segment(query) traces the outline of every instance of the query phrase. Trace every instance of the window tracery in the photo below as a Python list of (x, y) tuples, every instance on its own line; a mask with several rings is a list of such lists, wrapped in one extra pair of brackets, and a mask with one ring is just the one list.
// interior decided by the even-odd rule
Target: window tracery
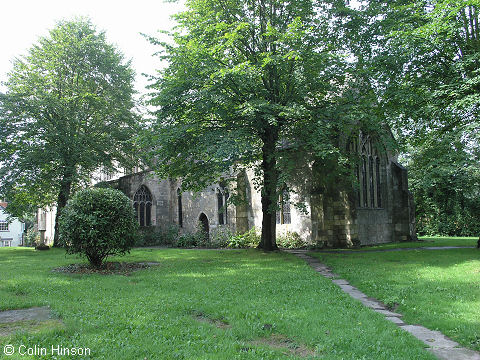
[(360, 134), (357, 139), (355, 139), (349, 143), (349, 150), (353, 153), (359, 154), (359, 162), (356, 166), (355, 171), (358, 183), (357, 200), (358, 206), (364, 208), (382, 208), (382, 186), (383, 182), (382, 177), (383, 171), (382, 164), (382, 160), (377, 148), (373, 143), (371, 137)]
[(138, 222), (141, 227), (151, 226), (151, 221), (152, 205), (153, 205), (151, 192), (149, 190), (145, 185), (142, 185), (137, 191), (134, 196), (133, 204)]
[(182, 194), (180, 188), (178, 188), (177, 191), (177, 197), (178, 215), (178, 223), (180, 228), (184, 227), (183, 226), (183, 209), (182, 198)]
[(219, 225), (224, 225), (228, 224), (228, 207), (227, 209), (228, 203), (229, 194), (227, 188), (223, 186), (220, 186), (217, 190), (217, 205), (218, 221)]
[(285, 189), (280, 193), (279, 198), (280, 209), (276, 212), (276, 223), (279, 224), (291, 224), (291, 208), (289, 198), (289, 193), (287, 189)]

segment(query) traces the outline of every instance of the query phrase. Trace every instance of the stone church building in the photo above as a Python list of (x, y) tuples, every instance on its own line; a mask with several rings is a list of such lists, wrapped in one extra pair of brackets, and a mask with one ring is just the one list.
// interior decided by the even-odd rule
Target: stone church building
[[(308, 243), (319, 246), (338, 247), (348, 247), (356, 245), (366, 245), (416, 239), (413, 198), (408, 190), (407, 171), (397, 161), (396, 155), (386, 150), (380, 151), (373, 145), (369, 138), (360, 136), (357, 140), (350, 144), (350, 149), (358, 154), (358, 162), (355, 166), (357, 179), (356, 184), (322, 193), (312, 193), (302, 196), (303, 209), (293, 206), (300, 199), (296, 193), (282, 194), (279, 201), (280, 205), (277, 214), (277, 235), (295, 231)], [(236, 205), (229, 201), (230, 190), (219, 184), (213, 184), (198, 193), (181, 190), (181, 180), (160, 179), (150, 170), (124, 176), (111, 183), (121, 190), (132, 200), (140, 226), (146, 227), (151, 226), (166, 228), (174, 224), (178, 226), (181, 232), (195, 232), (200, 225), (209, 235), (227, 228), (233, 232), (244, 232), (254, 227), (261, 229), (262, 217), (260, 192), (253, 187), (253, 173), (248, 171), (235, 174), (233, 184), (237, 193), (246, 200)]]

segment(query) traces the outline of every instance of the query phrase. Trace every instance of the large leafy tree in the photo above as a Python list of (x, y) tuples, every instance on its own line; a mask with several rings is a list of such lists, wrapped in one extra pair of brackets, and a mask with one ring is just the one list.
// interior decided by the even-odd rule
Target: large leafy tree
[(347, 1), (335, 1), (336, 27), (344, 33), (346, 48), (359, 59), (357, 69), (372, 86), (396, 129), (407, 131), (417, 140), (433, 131), (440, 130), (445, 132), (478, 120), (478, 116), (480, 73), (480, 46), (479, 1), (451, 0), (393, 0), (388, 2), (368, 1), (360, 1), (357, 10), (346, 8)]
[[(120, 164), (129, 163), (133, 145), (131, 138), (135, 131), (138, 118), (133, 111), (134, 107), (133, 90), (134, 73), (119, 51), (107, 42), (103, 32), (98, 32), (88, 19), (79, 19), (60, 22), (47, 36), (40, 39), (25, 56), (16, 59), (5, 83), (6, 92), (0, 95), (0, 130), (1, 196), (9, 201), (9, 211), (18, 216), (39, 206), (57, 205), (57, 219), (71, 194), (78, 187), (89, 182), (92, 173), (100, 168), (112, 171)], [(58, 220), (55, 226), (55, 244), (58, 238)]]
[(449, 131), (478, 119), (479, 93), (480, 43), (479, 10), (480, 2), (459, 0), (395, 1), (382, 3), (370, 2), (367, 14), (377, 19), (373, 23), (373, 28), (380, 45), (374, 53), (374, 60), (383, 97), (391, 112), (403, 115), (400, 125), (420, 136), (436, 130)]
[(287, 1), (283, 0), (220, 0), (190, 0), (186, 3), (188, 10), (176, 16), (178, 27), (170, 34), (174, 42), (162, 43), (155, 39), (150, 40), (162, 46), (161, 57), (169, 65), (156, 77), (152, 87), (151, 104), (158, 107), (153, 128), (154, 137), (149, 136), (152, 164), (162, 176), (181, 177), (185, 188), (200, 189), (234, 168), (254, 167), (256, 174), (256, 183), (260, 187), (263, 218), (260, 248), (267, 250), (276, 249), (275, 232), (278, 194), (301, 165), (328, 158), (337, 164), (341, 156), (338, 145), (338, 137), (352, 121), (340, 107), (356, 107), (354, 99), (364, 95), (361, 91), (349, 91), (345, 81), (354, 79), (347, 74), (349, 66), (338, 45), (340, 41), (332, 30), (329, 3), (312, 0)]
[(379, 93), (396, 129), (408, 135), (404, 140), (411, 152), (409, 167), (416, 202), (419, 208), (417, 212), (420, 231), (450, 235), (474, 235), (478, 230), (477, 222), (479, 166), (478, 162), (480, 86), (480, 46), (479, 1), (447, 0), (423, 1), (395, 1), (383, 3), (370, 2), (367, 9), (377, 20), (373, 22), (380, 45), (373, 58), (379, 81)]
[(336, 14), (335, 26), (345, 34), (346, 48), (358, 59), (357, 70), (371, 85), (379, 101), (380, 107), (399, 137), (408, 155), (409, 176), (418, 209), (419, 230), (425, 233), (460, 234), (474, 234), (477, 230), (476, 204), (478, 179), (479, 108), (480, 100), (479, 91), (480, 48), (479, 1), (447, 0), (393, 0), (388, 2), (370, 1), (360, 1), (356, 11), (345, 6), (346, 1), (337, 1), (334, 9)]
[(415, 195), (417, 219), (417, 229), (419, 234), (455, 236), (477, 236), (480, 232), (480, 204), (478, 200), (480, 193), (480, 181), (479, 148), (466, 137), (466, 129), (457, 129), (445, 133), (442, 137), (426, 139), (421, 146), (410, 147), (407, 161), (409, 172), (409, 184)]

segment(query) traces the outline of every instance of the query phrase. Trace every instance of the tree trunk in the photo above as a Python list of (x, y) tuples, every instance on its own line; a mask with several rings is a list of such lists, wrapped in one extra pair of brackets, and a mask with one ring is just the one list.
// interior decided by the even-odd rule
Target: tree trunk
[(60, 185), (60, 190), (57, 201), (57, 206), (55, 219), (54, 234), (54, 238), (53, 247), (60, 247), (59, 238), (59, 217), (69, 198), (75, 170), (74, 166), (70, 167), (65, 167), (63, 176)]
[(278, 249), (276, 242), (276, 211), (278, 175), (276, 167), (276, 145), (278, 138), (278, 130), (275, 128), (266, 128), (263, 138), (262, 155), (263, 185), (261, 194), (262, 212), (263, 217), (262, 222), (262, 229), (261, 240), (258, 248), (267, 251), (272, 251)]

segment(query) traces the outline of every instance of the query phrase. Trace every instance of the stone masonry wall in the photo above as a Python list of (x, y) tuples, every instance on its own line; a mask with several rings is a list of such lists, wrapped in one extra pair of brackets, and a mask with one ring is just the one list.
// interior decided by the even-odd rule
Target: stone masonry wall
[[(177, 189), (181, 188), (181, 181), (168, 179), (158, 179), (153, 172), (146, 171), (125, 176), (115, 182), (116, 187), (127, 195), (132, 200), (137, 190), (144, 184), (152, 194), (152, 216), (151, 221), (152, 225), (167, 228), (171, 226), (179, 226), (179, 213)], [(211, 235), (220, 230), (227, 229), (234, 232), (236, 219), (235, 208), (231, 205), (227, 206), (227, 224), (220, 225), (219, 222), (217, 199), (218, 184), (214, 184), (200, 192), (196, 193), (189, 191), (182, 191), (182, 220), (183, 225), (179, 231), (183, 233), (193, 233), (197, 231), (200, 216), (203, 212), (208, 219), (209, 231)]]
[(312, 198), (312, 217), (314, 236), (314, 242), (317, 246), (336, 247), (352, 247), (358, 243), (358, 236), (357, 227), (355, 222), (354, 209), (346, 191), (333, 191), (328, 194), (319, 194)]
[(391, 168), (388, 164), (390, 163), (388, 156), (382, 159), (380, 175), (382, 206), (379, 208), (365, 208), (357, 206), (357, 210), (356, 211), (357, 217), (356, 221), (358, 225), (359, 239), (361, 245), (370, 245), (394, 241), (393, 234), (393, 220), (392, 205), (394, 201), (392, 189), (392, 179)]
[(359, 239), (362, 245), (369, 245), (399, 241), (406, 241), (412, 239), (411, 232), (411, 228), (414, 229), (411, 223), (411, 212), (413, 211), (409, 197), (407, 177), (407, 171), (393, 159), (390, 158), (382, 168), (382, 178), (381, 176), (383, 207), (377, 209), (367, 208), (356, 208)]
[[(307, 198), (306, 213), (302, 212), (293, 205), (297, 199), (295, 194), (291, 194), (291, 224), (277, 224), (277, 236), (290, 232), (296, 232), (306, 241), (320, 246), (337, 247), (350, 247), (361, 244), (365, 245), (395, 241), (405, 241), (415, 237), (412, 196), (408, 191), (408, 186), (406, 170), (396, 163), (395, 159), (388, 158), (383, 162), (381, 174), (382, 208), (364, 208), (358, 207), (353, 188), (337, 184), (331, 189), (321, 194), (311, 194)], [(208, 220), (209, 232), (211, 236), (220, 231), (238, 232), (242, 233), (254, 227), (261, 229), (262, 220), (261, 201), (261, 193), (253, 186), (253, 172), (242, 172), (237, 175), (236, 184), (239, 195), (244, 197), (245, 201), (235, 205), (229, 204), (227, 208), (227, 224), (219, 224), (217, 194), (220, 188), (218, 184), (214, 184), (197, 193), (182, 191), (183, 226), (180, 231), (186, 233), (197, 232), (200, 215), (204, 214)], [(151, 172), (146, 171), (122, 177), (116, 181), (116, 186), (132, 199), (139, 188), (144, 184), (152, 193), (152, 225), (165, 228), (179, 225), (177, 189), (181, 188), (181, 181), (166, 179), (159, 179)]]
[[(245, 214), (247, 215), (248, 225), (248, 229), (255, 227), (259, 230), (261, 229), (263, 217), (261, 199), (261, 192), (255, 188), (253, 179), (254, 175), (253, 171), (247, 171), (245, 174), (237, 178), (237, 183), (240, 183), (239, 192), (244, 186), (244, 195), (247, 200), (246, 203), (236, 207), (237, 215), (237, 224), (242, 224), (244, 227), (237, 227), (237, 232), (244, 232), (245, 218)], [(312, 243), (312, 225), (310, 203), (305, 204), (305, 212), (298, 209), (295, 205), (298, 201), (297, 195), (293, 191), (290, 195), (290, 214), (291, 222), (288, 224), (276, 224), (276, 237), (295, 232), (307, 242)]]
[(410, 204), (407, 173), (406, 169), (396, 162), (392, 162), (391, 166), (392, 168), (392, 175), (393, 206), (392, 208), (394, 221), (394, 241), (407, 241), (411, 239), (410, 228)]
[(152, 215), (151, 222), (153, 226), (160, 226), (167, 227), (171, 222), (170, 209), (169, 204), (171, 200), (170, 188), (168, 180), (160, 180), (155, 176), (153, 172), (147, 172), (146, 171), (122, 177), (118, 181), (118, 188), (123, 192), (132, 200), (137, 190), (143, 185), (144, 185), (148, 188), (152, 195)]

